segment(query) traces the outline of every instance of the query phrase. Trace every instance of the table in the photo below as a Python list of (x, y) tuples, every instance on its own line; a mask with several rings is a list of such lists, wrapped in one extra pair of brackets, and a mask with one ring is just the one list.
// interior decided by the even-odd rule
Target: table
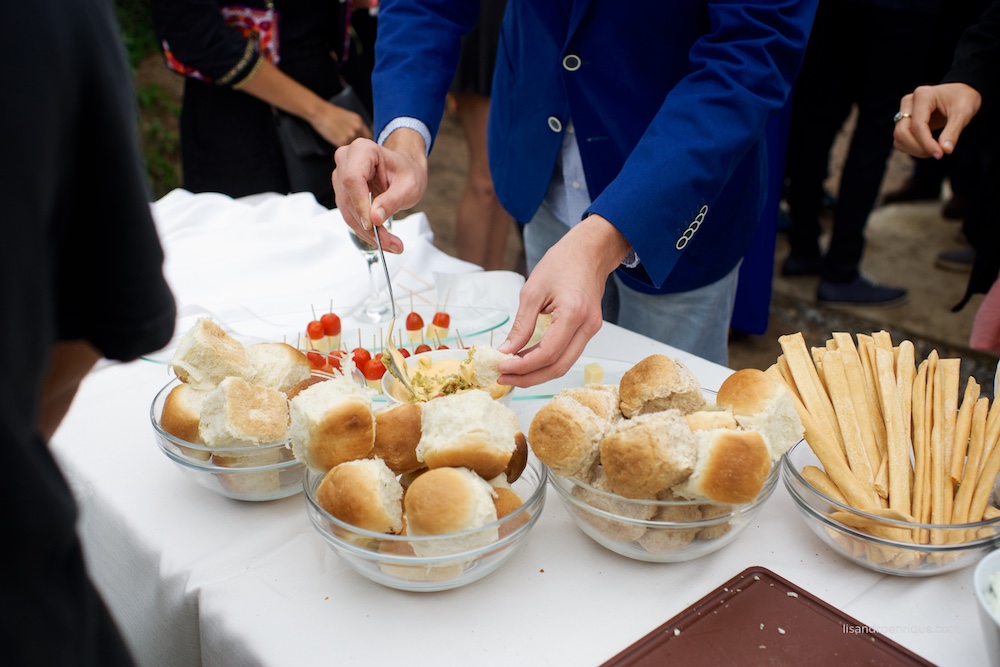
[[(502, 568), (478, 583), (453, 591), (419, 594), (387, 589), (350, 572), (309, 524), (303, 495), (265, 503), (243, 503), (215, 495), (186, 478), (155, 446), (148, 413), (152, 397), (170, 379), (163, 364), (140, 361), (125, 364), (102, 364), (89, 375), (51, 445), (81, 505), (80, 530), (92, 574), (142, 665), (339, 665), (343, 664), (470, 665), (596, 665), (612, 656), (747, 567), (764, 566), (938, 665), (981, 665), (987, 660), (972, 587), (972, 568), (930, 578), (881, 576), (840, 559), (808, 531), (781, 484), (753, 523), (728, 548), (692, 563), (654, 564), (628, 560), (598, 546), (577, 529), (551, 489), (543, 513), (522, 549)], [(586, 348), (589, 356), (633, 362), (655, 352), (684, 361), (708, 389), (716, 389), (731, 371), (607, 323)], [(524, 431), (543, 400), (514, 400), (513, 405)], [(490, 284), (489, 276), (455, 264), (466, 283)], [(166, 244), (175, 272), (185, 264)], [(506, 289), (495, 297), (508, 305), (512, 297)], [(186, 287), (179, 292), (187, 300), (195, 288)], [(236, 282), (232, 293), (246, 292)]]

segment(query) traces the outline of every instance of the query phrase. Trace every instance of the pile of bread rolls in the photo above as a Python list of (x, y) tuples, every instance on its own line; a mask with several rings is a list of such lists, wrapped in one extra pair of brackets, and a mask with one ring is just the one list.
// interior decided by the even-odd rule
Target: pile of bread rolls
[[(617, 384), (600, 384), (564, 389), (537, 412), (527, 432), (530, 446), (537, 458), (559, 476), (580, 480), (586, 485), (574, 485), (573, 494), (588, 504), (631, 519), (688, 522), (725, 515), (731, 507), (755, 500), (779, 457), (802, 438), (804, 429), (787, 388), (760, 370), (746, 369), (734, 373), (721, 385), (714, 404), (709, 404), (697, 379), (683, 363), (663, 355), (650, 355), (628, 370)], [(616, 541), (637, 541), (650, 552), (676, 549), (696, 539), (712, 539), (729, 530), (728, 523), (697, 529), (648, 530), (641, 525), (589, 517), (598, 529)], [(679, 500), (704, 502), (667, 505), (629, 502), (634, 499), (668, 501)]]
[[(160, 416), (160, 426), (167, 433), (182, 441), (221, 449), (216, 453), (210, 449), (181, 447), (187, 456), (225, 468), (243, 468), (268, 466), (292, 459), (288, 448), (266, 446), (286, 442), (289, 419), (287, 392), (311, 375), (311, 366), (306, 356), (289, 344), (274, 342), (263, 342), (245, 346), (209, 318), (201, 318), (182, 336), (170, 363), (171, 370), (181, 382), (167, 394)], [(219, 474), (220, 481), (226, 487), (241, 494), (265, 494), (279, 490), (280, 481), (277, 469), (250, 473)]]
[[(512, 487), (527, 463), (528, 448), (514, 412), (481, 389), (473, 389), (423, 402), (398, 404), (376, 409), (372, 391), (341, 375), (304, 385), (289, 398), (290, 417), (289, 436), (294, 456), (324, 476), (315, 493), (316, 504), (336, 519), (364, 531), (405, 536), (443, 536), (438, 540), (417, 540), (410, 542), (395, 540), (363, 540), (369, 548), (425, 557), (459, 553), (492, 543), (530, 518), (520, 516), (508, 524), (490, 525), (520, 508), (523, 502)], [(462, 571), (462, 563), (452, 563), (446, 568), (408, 569), (383, 563), (394, 575), (421, 579), (453, 577)], [(340, 537), (357, 541), (357, 535), (345, 535), (341, 529)]]

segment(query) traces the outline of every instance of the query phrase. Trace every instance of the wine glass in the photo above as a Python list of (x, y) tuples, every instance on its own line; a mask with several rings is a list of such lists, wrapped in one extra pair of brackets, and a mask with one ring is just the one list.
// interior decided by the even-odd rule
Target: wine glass
[[(352, 231), (349, 235), (353, 243), (358, 249), (366, 261), (369, 280), (369, 294), (366, 300), (354, 313), (354, 317), (367, 323), (376, 324), (386, 322), (391, 316), (391, 306), (386, 302), (380, 301), (379, 296), (380, 289), (377, 283), (377, 273), (373, 267), (379, 260), (378, 250), (376, 246), (365, 241)], [(389, 217), (382, 226), (391, 231), (393, 218)]]

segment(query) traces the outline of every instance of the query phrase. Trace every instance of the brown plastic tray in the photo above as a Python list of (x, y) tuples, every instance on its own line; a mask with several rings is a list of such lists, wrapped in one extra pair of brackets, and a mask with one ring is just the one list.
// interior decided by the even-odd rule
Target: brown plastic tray
[(660, 667), (671, 664), (698, 667), (811, 664), (824, 665), (934, 666), (933, 664), (834, 607), (765, 568), (757, 566), (745, 570), (606, 662), (602, 667)]

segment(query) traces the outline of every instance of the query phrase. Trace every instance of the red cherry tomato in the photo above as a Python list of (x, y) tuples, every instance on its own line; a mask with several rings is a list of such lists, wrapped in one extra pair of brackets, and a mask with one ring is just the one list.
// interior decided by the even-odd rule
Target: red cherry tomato
[(327, 336), (336, 336), (341, 334), (341, 321), (338, 315), (332, 313), (328, 313), (323, 315), (320, 319), (324, 334)]
[(307, 356), (313, 368), (317, 370), (324, 370), (328, 368), (328, 360), (326, 356), (319, 352), (314, 350), (307, 352)]
[(356, 367), (363, 372), (366, 367), (366, 364), (373, 358), (366, 348), (359, 347), (352, 350), (352, 358)]
[(414, 331), (423, 329), (424, 323), (422, 318), (417, 312), (412, 312), (406, 316), (405, 326), (407, 331)]
[(424, 343), (417, 346), (414, 351), (415, 354), (432, 351), (432, 349), (429, 345)]
[(363, 371), (366, 379), (369, 380), (380, 380), (386, 371), (386, 369), (379, 358), (370, 358), (366, 364)]
[(441, 344), (435, 349), (440, 350), (444, 350), (449, 349), (448, 346)]
[(444, 312), (438, 312), (434, 314), (432, 320), (432, 324), (436, 326), (447, 330), (450, 326), (450, 315)]
[(319, 340), (325, 336), (323, 325), (320, 321), (314, 320), (307, 323), (306, 330), (307, 336), (312, 340)]
[(403, 358), (407, 358), (411, 356), (411, 354), (407, 349), (403, 348), (399, 348), (398, 351)]

